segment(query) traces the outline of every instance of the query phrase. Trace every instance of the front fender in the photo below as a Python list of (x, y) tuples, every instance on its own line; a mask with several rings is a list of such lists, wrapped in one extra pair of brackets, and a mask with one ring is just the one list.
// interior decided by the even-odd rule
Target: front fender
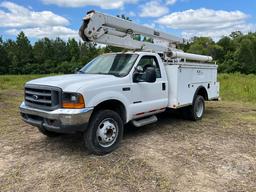
[(94, 107), (105, 101), (112, 100), (117, 100), (121, 102), (125, 107), (127, 116), (126, 114), (126, 118), (128, 122), (129, 121), (131, 117), (130, 118), (129, 105), (129, 101), (127, 97), (119, 92), (115, 91), (104, 91), (104, 92), (94, 95), (91, 99), (87, 100), (86, 106), (90, 106)]

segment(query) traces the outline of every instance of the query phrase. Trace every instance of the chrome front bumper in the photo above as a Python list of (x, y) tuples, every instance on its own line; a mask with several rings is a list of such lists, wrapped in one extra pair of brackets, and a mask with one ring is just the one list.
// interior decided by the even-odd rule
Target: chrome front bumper
[(79, 131), (84, 131), (86, 128), (86, 126), (89, 122), (93, 109), (94, 108), (74, 109), (58, 109), (51, 111), (47, 111), (29, 107), (23, 102), (20, 106), (20, 111), (23, 121), (34, 126), (38, 127), (42, 127), (50, 131), (66, 133), (71, 133)]

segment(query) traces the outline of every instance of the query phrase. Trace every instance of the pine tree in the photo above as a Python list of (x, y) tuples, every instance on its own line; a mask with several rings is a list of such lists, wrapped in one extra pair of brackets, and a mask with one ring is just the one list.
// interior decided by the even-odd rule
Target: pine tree
[(69, 55), (68, 60), (74, 62), (78, 61), (80, 53), (79, 46), (77, 42), (74, 38), (70, 39), (69, 39), (67, 43), (67, 47), (68, 55), (68, 57)]
[(4, 74), (9, 73), (9, 71), (8, 66), (10, 61), (9, 60), (8, 55), (4, 46), (4, 45), (1, 35), (0, 38), (0, 59), (1, 57), (0, 62), (0, 74)]
[(53, 46), (54, 54), (53, 59), (54, 63), (58, 63), (57, 64), (68, 60), (68, 54), (66, 42), (59, 38), (56, 38), (53, 42)]
[(16, 55), (15, 56), (17, 57), (18, 63), (19, 68), (18, 73), (24, 74), (27, 73), (26, 70), (26, 65), (33, 62), (33, 58), (32, 47), (29, 40), (28, 39), (23, 32), (20, 32), (17, 37), (16, 43), (17, 49)]

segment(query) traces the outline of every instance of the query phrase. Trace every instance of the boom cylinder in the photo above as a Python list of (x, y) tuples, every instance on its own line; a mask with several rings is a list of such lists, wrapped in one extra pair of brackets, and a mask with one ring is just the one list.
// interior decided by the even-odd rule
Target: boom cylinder
[(198, 55), (196, 54), (186, 53), (179, 51), (171, 51), (171, 58), (180, 58), (189, 60), (198, 61), (206, 62), (210, 62), (214, 59), (210, 56)]

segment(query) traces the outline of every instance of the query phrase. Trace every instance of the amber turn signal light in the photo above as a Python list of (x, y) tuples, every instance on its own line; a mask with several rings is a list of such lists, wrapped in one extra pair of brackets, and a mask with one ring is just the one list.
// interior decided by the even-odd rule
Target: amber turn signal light
[(63, 96), (63, 102), (62, 107), (68, 109), (80, 109), (85, 108), (85, 104), (84, 99), (82, 95), (77, 93), (64, 93)]

